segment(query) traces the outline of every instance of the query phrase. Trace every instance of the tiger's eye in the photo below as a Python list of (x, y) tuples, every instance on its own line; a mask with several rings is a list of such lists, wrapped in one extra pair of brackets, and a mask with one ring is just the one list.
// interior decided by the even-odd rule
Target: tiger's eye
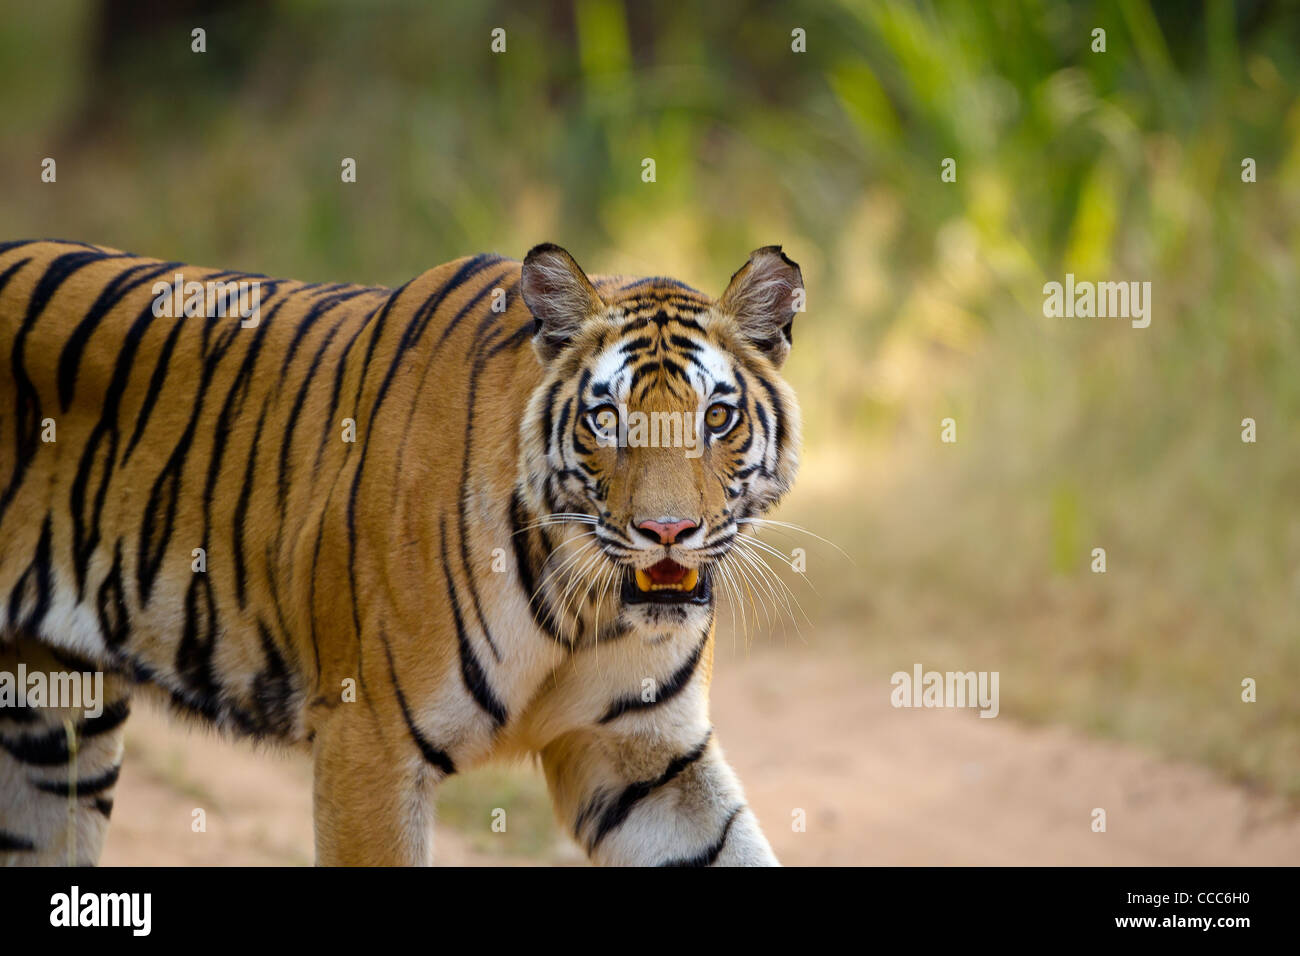
[(612, 405), (603, 405), (596, 409), (592, 414), (592, 419), (600, 430), (607, 431), (614, 429), (617, 424), (617, 413)]
[(732, 411), (730, 406), (720, 403), (715, 403), (707, 409), (705, 416), (705, 422), (711, 429), (721, 429), (726, 425), (730, 417)]

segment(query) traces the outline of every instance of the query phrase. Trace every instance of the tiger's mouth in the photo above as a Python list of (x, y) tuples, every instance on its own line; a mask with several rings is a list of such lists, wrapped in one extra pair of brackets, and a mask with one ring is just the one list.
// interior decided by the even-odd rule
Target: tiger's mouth
[(710, 576), (706, 567), (696, 568), (686, 568), (667, 557), (645, 569), (637, 568), (629, 569), (623, 579), (621, 596), (625, 604), (707, 604), (711, 599)]

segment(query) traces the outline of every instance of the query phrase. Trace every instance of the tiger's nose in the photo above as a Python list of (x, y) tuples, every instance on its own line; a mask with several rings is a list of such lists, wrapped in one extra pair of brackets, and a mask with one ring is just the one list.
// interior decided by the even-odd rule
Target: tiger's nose
[(642, 535), (659, 544), (668, 545), (674, 544), (679, 536), (698, 527), (698, 521), (668, 517), (661, 520), (645, 520), (637, 523), (636, 528)]

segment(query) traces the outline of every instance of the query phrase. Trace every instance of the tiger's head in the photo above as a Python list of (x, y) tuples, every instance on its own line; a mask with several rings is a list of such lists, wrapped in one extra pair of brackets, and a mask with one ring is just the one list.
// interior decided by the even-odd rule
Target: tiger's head
[(704, 626), (711, 619), (716, 587), (760, 574), (745, 536), (753, 533), (752, 519), (769, 509), (791, 486), (798, 464), (800, 417), (794, 394), (778, 373), (791, 348), (793, 319), (804, 303), (801, 270), (774, 245), (755, 250), (716, 301), (675, 280), (588, 277), (568, 252), (548, 243), (531, 250), (522, 267), (521, 292), (534, 318), (533, 344), (546, 372), (528, 405), (522, 426), (521, 490), (541, 522), (563, 530), (554, 540), (565, 542), (549, 559), (552, 605), (560, 597), (595, 612), (597, 636), (608, 627), (652, 633)]

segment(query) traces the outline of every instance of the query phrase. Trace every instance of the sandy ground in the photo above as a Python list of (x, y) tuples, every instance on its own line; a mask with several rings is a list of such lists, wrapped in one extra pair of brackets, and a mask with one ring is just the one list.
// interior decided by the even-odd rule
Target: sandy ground
[[(983, 720), (970, 711), (892, 709), (887, 672), (877, 672), (850, 652), (776, 642), (739, 651), (723, 641), (715, 670), (714, 711), (716, 730), (778, 855), (787, 865), (1036, 864), (1131, 865), (1300, 864), (1300, 815), (1270, 795), (1227, 783), (1198, 768), (1165, 762), (1123, 746), (1090, 740), (1064, 728), (1027, 728), (1003, 716)], [(310, 769), (306, 758), (260, 751), (180, 727), (140, 706), (129, 729), (127, 762), (118, 787), (112, 828), (101, 863), (108, 865), (294, 865), (311, 863)], [(555, 832), (536, 853), (484, 852), (483, 839), (443, 824), (434, 839), (439, 865), (487, 865), (579, 862), (576, 846)], [(543, 786), (532, 770), (520, 769), (521, 787), (538, 798)], [(193, 808), (206, 808), (207, 832), (191, 831)], [(1092, 832), (1093, 808), (1106, 810), (1107, 832)], [(798, 809), (806, 819), (806, 830), (794, 829)]]

